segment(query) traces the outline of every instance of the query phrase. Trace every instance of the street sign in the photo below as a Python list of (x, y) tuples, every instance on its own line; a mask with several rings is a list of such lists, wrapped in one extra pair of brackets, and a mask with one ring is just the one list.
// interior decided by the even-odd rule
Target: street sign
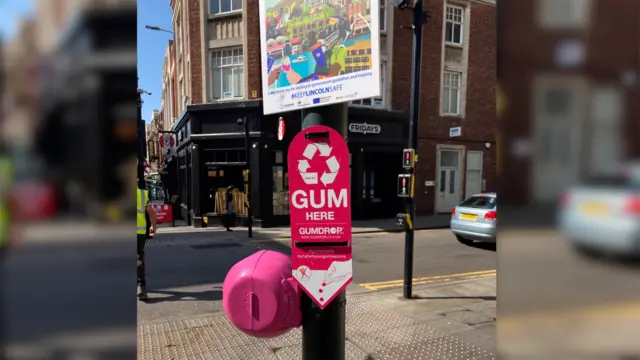
[(413, 197), (413, 176), (410, 174), (399, 174), (398, 177), (398, 182), (397, 197)]
[(414, 167), (415, 163), (415, 154), (414, 149), (404, 149), (403, 152), (403, 168), (407, 169), (411, 169)]
[(349, 153), (347, 145), (338, 132), (326, 126), (310, 126), (296, 135), (289, 146), (288, 155), (290, 201), (292, 272), (300, 286), (320, 308), (324, 309), (352, 280), (352, 249)]
[(149, 139), (151, 140), (148, 140), (148, 149), (149, 161), (154, 161), (157, 156), (155, 146), (155, 142), (153, 139)]
[(165, 223), (171, 223), (173, 219), (172, 218), (173, 213), (172, 208), (172, 204), (160, 204), (156, 203), (151, 205), (153, 210), (156, 215), (156, 221), (158, 224)]
[(277, 139), (280, 141), (282, 141), (284, 137), (285, 131), (285, 123), (283, 118), (281, 116), (278, 121), (277, 135)]

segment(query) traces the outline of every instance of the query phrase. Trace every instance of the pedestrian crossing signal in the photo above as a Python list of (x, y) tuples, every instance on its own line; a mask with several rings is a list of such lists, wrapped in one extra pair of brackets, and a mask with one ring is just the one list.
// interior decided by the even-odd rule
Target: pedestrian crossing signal
[(415, 154), (414, 149), (404, 149), (403, 152), (403, 168), (407, 169), (411, 169), (414, 168), (415, 160)]
[(399, 174), (398, 176), (398, 180), (397, 197), (413, 197), (413, 175), (409, 174)]

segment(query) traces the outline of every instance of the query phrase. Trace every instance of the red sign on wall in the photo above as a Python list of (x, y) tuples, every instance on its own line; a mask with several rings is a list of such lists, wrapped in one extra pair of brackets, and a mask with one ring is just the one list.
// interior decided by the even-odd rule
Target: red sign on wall
[(156, 215), (157, 220), (157, 224), (166, 223), (171, 223), (173, 219), (172, 218), (172, 205), (170, 204), (153, 204), (151, 205)]
[(304, 290), (323, 310), (352, 281), (351, 207), (349, 153), (347, 145), (338, 132), (326, 126), (313, 126), (303, 130), (294, 137), (288, 151), (291, 232), (292, 246), (292, 269), (293, 275)]
[(283, 140), (285, 133), (285, 123), (283, 118), (281, 116), (278, 121), (277, 134), (277, 138), (279, 141)]

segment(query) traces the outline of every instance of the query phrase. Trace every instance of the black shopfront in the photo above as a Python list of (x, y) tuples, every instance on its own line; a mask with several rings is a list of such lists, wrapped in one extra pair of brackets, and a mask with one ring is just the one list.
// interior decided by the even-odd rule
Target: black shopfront
[[(240, 220), (246, 220), (246, 193), (245, 184), (247, 163), (244, 128), (238, 124), (238, 118), (247, 118), (249, 125), (252, 177), (250, 187), (254, 222), (255, 226), (270, 227), (289, 224), (287, 149), (292, 139), (301, 129), (300, 111), (271, 115), (262, 115), (261, 100), (232, 103), (194, 105), (188, 106), (174, 127), (178, 140), (176, 156), (168, 160), (165, 184), (170, 184), (171, 195), (178, 195), (179, 216), (190, 224), (197, 227), (203, 226), (203, 217), (207, 218), (209, 224), (215, 223), (225, 209), (224, 190), (231, 184), (237, 189), (234, 193), (234, 208)], [(349, 119), (348, 143), (351, 155), (352, 193), (353, 220), (392, 217), (403, 208), (395, 193), (397, 176), (401, 170), (401, 155), (407, 139), (408, 123), (406, 114), (394, 112), (355, 108), (349, 108)], [(278, 121), (281, 116), (286, 124), (284, 137), (281, 141), (276, 138)]]
[[(39, 71), (38, 120), (34, 128), (35, 142), (34, 150), (44, 163), (41, 175), (56, 186), (59, 212), (83, 216), (89, 213), (97, 217), (102, 217), (105, 203), (116, 204), (131, 216), (135, 215), (135, 210), (130, 199), (129, 180), (125, 166), (136, 164), (136, 89), (137, 85), (136, 66), (136, 41), (128, 35), (137, 28), (136, 9), (122, 7), (106, 13), (103, 9), (86, 9), (76, 14), (75, 20), (67, 25), (55, 51), (42, 61)], [(83, 189), (69, 192), (69, 188)]]

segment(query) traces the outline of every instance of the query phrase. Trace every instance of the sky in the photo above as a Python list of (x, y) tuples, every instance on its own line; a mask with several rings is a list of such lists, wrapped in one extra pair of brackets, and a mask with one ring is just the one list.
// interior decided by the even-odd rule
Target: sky
[(143, 99), (142, 116), (148, 123), (151, 119), (152, 110), (161, 108), (162, 68), (164, 60), (165, 50), (168, 41), (173, 38), (172, 34), (165, 32), (146, 29), (145, 25), (157, 26), (164, 29), (172, 30), (172, 26), (171, 22), (172, 12), (169, 0), (138, 0), (138, 39), (137, 43), (139, 87), (152, 93), (152, 95), (142, 95)]
[[(138, 67), (139, 87), (152, 93), (152, 95), (143, 95), (143, 103), (142, 116), (148, 123), (151, 119), (152, 109), (161, 109), (162, 72), (165, 50), (168, 40), (172, 39), (172, 34), (166, 32), (147, 30), (144, 25), (156, 26), (172, 31), (171, 19), (172, 11), (168, 0), (138, 0), (138, 27), (137, 31), (138, 37)], [(33, 0), (0, 0), (0, 33), (3, 39), (13, 37), (17, 31), (20, 19), (30, 14), (33, 10)]]
[(33, 1), (27, 0), (0, 0), (0, 33), (3, 40), (11, 37), (16, 33), (21, 18), (30, 14), (33, 9)]

